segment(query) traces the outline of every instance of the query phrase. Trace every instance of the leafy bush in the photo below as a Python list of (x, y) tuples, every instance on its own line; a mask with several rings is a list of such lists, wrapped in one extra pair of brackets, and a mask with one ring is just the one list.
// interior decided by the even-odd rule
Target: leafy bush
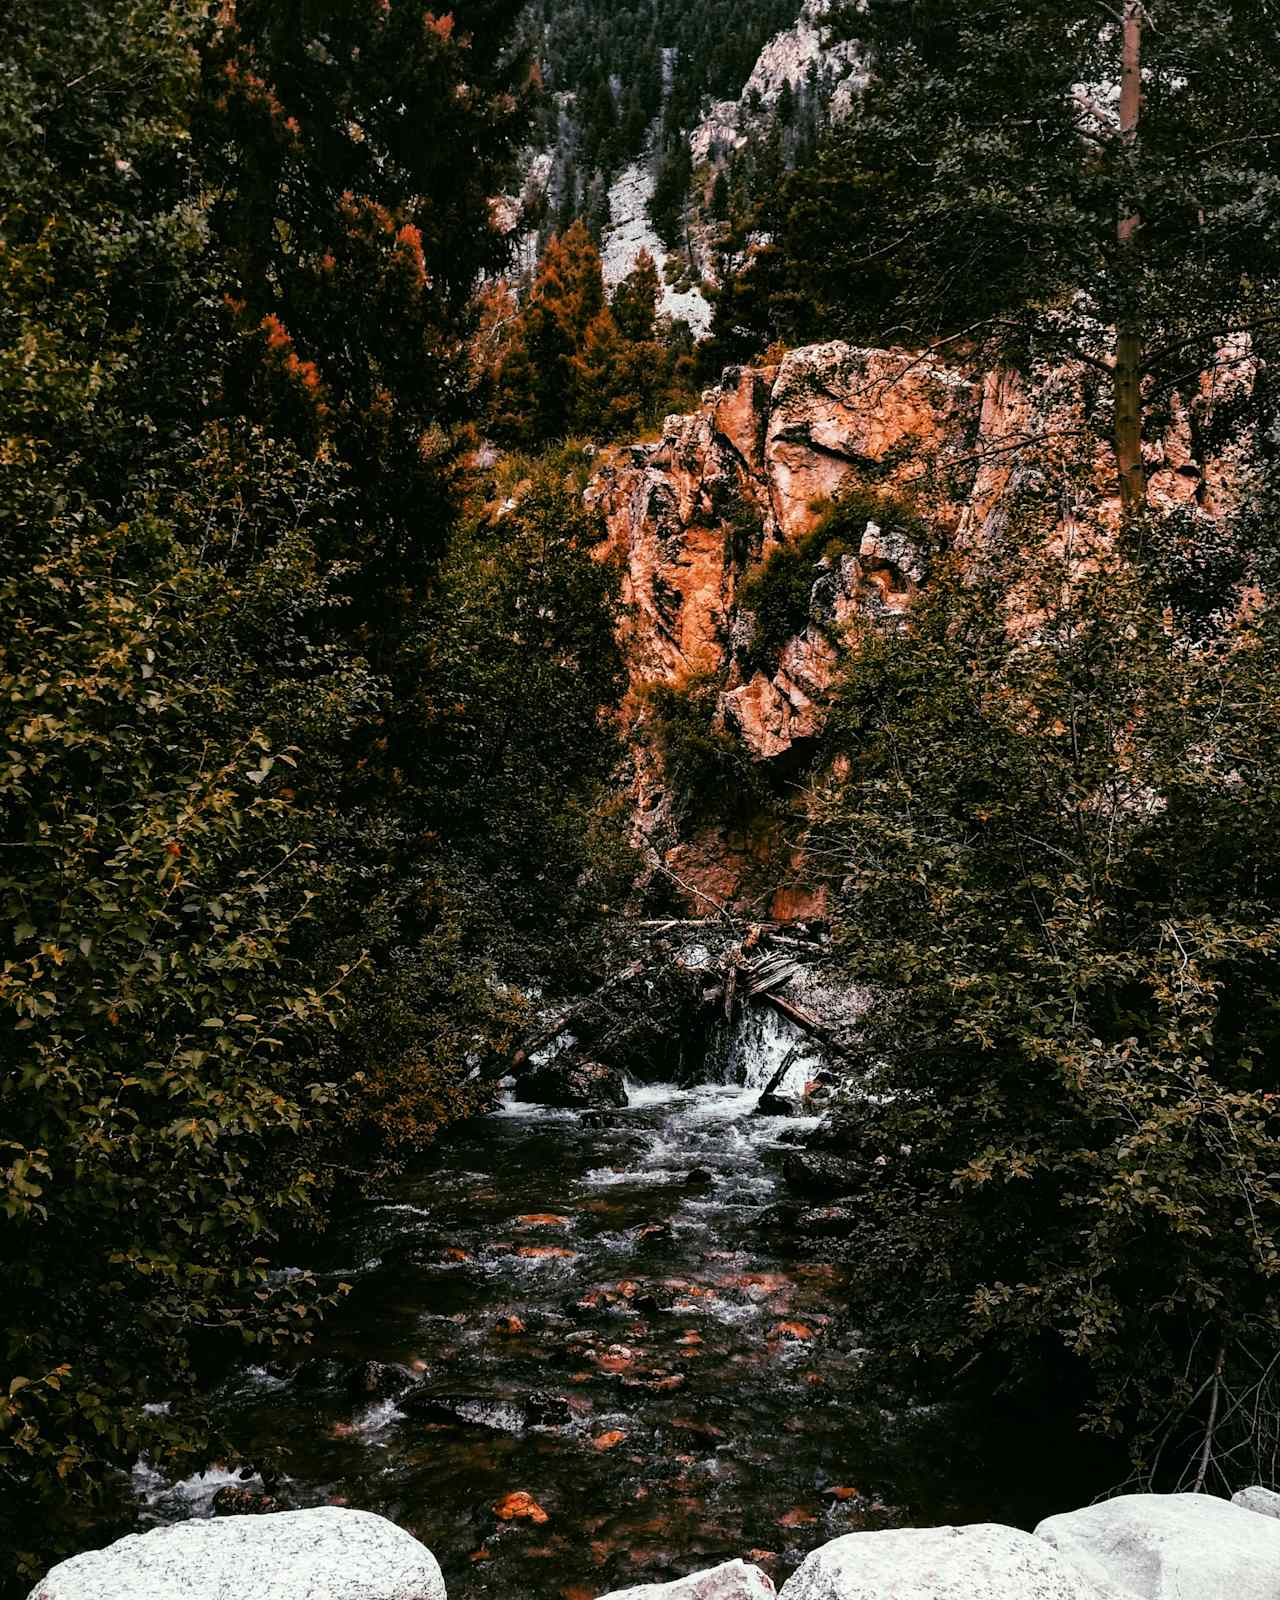
[(758, 765), (752, 761), (739, 739), (718, 721), (719, 684), (713, 677), (701, 677), (679, 688), (659, 684), (650, 691), (649, 704), (652, 732), (662, 756), (665, 772), (680, 819), (694, 823), (729, 819), (749, 814), (769, 800), (770, 792)]
[[(1015, 1385), (1050, 1372), (1093, 1427), (1129, 1435), (1137, 1469), (1157, 1484), (1239, 1485), (1266, 1471), (1280, 1413), (1271, 1372), (1280, 1319), (1280, 1121), (1275, 1056), (1280, 1020), (1280, 610), (1272, 599), (1181, 630), (1143, 566), (1100, 551), (1073, 569), (1030, 536), (993, 555), (985, 578), (948, 567), (919, 601), (910, 631), (872, 632), (851, 665), (833, 732), (854, 773), (815, 795), (815, 845), (832, 872), (844, 968), (880, 994), (868, 1027), (873, 1069), (843, 1128), (861, 1175), (853, 1240), (871, 1337), (891, 1360), (922, 1361), (940, 1384)], [(991, 570), (1018, 575), (1013, 597)]]
[(789, 640), (802, 633), (812, 620), (811, 597), (823, 558), (835, 563), (845, 554), (857, 554), (868, 522), (875, 522), (887, 533), (900, 533), (921, 550), (928, 547), (928, 532), (920, 516), (899, 497), (855, 487), (845, 491), (829, 505), (813, 529), (794, 543), (777, 545), (760, 569), (745, 581), (738, 592), (741, 606), (754, 614), (756, 626), (747, 664), (770, 675), (777, 669), (781, 652)]

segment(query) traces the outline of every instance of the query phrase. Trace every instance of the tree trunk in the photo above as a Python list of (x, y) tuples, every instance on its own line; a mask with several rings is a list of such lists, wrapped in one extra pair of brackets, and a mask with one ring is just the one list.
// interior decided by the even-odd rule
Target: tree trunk
[[(1114, 374), (1114, 439), (1122, 514), (1132, 514), (1146, 503), (1146, 485), (1142, 454), (1142, 403), (1141, 394), (1142, 338), (1131, 296), (1136, 278), (1135, 258), (1140, 218), (1133, 213), (1120, 217), (1117, 227), (1119, 299)], [(1141, 54), (1144, 11), (1141, 0), (1125, 0), (1122, 24), (1123, 36), (1119, 134), (1124, 152), (1131, 153), (1137, 144), (1141, 107)]]

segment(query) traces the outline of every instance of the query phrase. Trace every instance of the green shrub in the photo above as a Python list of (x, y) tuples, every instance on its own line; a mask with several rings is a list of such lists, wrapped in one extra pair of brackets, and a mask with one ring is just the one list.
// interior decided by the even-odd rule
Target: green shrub
[[(869, 1338), (892, 1361), (924, 1364), (945, 1391), (964, 1373), (987, 1389), (1049, 1379), (1095, 1428), (1129, 1435), (1137, 1469), (1159, 1486), (1237, 1487), (1265, 1473), (1280, 1411), (1272, 1358), (1280, 1328), (1280, 1137), (1276, 1051), (1280, 1036), (1280, 606), (1178, 627), (1150, 570), (1108, 555), (1086, 576), (1030, 539), (1002, 551), (985, 574), (945, 569), (916, 604), (910, 629), (871, 634), (850, 668), (830, 735), (852, 760), (852, 777), (815, 795), (815, 858), (829, 865), (844, 969), (879, 996), (868, 1022), (871, 1075), (843, 1127), (860, 1176), (852, 1238)], [(1009, 629), (1008, 573), (1018, 574), (1017, 612), (1036, 619), (1035, 630)]]
[(736, 735), (716, 722), (720, 686), (714, 677), (700, 677), (679, 688), (660, 684), (650, 691), (649, 702), (652, 732), (661, 754), (679, 819), (693, 823), (734, 818), (751, 813), (767, 802), (770, 792), (758, 765), (752, 761)]
[(755, 616), (756, 628), (746, 664), (769, 675), (777, 670), (781, 653), (788, 641), (803, 632), (811, 620), (811, 597), (823, 558), (836, 562), (844, 555), (857, 553), (868, 522), (876, 522), (886, 533), (899, 532), (920, 549), (928, 548), (929, 532), (922, 518), (899, 496), (853, 487), (829, 504), (812, 530), (795, 543), (777, 546), (759, 569), (744, 582), (739, 591), (740, 605)]

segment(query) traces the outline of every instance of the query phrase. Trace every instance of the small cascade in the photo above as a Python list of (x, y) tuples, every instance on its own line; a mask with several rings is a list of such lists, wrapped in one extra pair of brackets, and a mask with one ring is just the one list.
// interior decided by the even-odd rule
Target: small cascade
[(774, 1094), (791, 1099), (801, 1099), (806, 1084), (814, 1075), (822, 1059), (820, 1046), (793, 1023), (768, 1006), (746, 1005), (738, 1009), (732, 1024), (724, 1029), (725, 1036), (720, 1054), (724, 1082), (737, 1084), (763, 1092), (771, 1088)]

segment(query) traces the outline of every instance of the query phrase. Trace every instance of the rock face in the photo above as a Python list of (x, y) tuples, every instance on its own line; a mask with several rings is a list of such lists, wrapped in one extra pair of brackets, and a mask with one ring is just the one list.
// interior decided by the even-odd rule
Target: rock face
[[(831, 690), (847, 647), (859, 627), (904, 616), (927, 575), (928, 553), (881, 516), (842, 530), (838, 546), (803, 545), (833, 502), (857, 490), (872, 507), (899, 498), (919, 504), (933, 537), (969, 552), (976, 563), (998, 548), (1014, 490), (1042, 488), (1046, 472), (1069, 466), (1093, 475), (1091, 507), (1105, 526), (1115, 518), (1114, 470), (1102, 445), (1070, 465), (1058, 458), (1080, 435), (1088, 401), (1087, 374), (1063, 366), (1031, 391), (1011, 374), (968, 371), (933, 353), (857, 348), (835, 342), (792, 350), (774, 365), (729, 368), (692, 415), (668, 417), (660, 441), (606, 452), (587, 494), (607, 523), (601, 555), (619, 562), (628, 611), (622, 634), (631, 685), (625, 709), (633, 753), (636, 826), (640, 841), (679, 882), (692, 905), (727, 904), (744, 913), (781, 920), (821, 919), (825, 909), (792, 842), (797, 832), (767, 808), (738, 808), (730, 820), (691, 816), (667, 780), (655, 694), (696, 689), (711, 708), (707, 735), (731, 744), (781, 792), (819, 751)], [(1164, 435), (1146, 446), (1152, 501), (1212, 517), (1228, 506), (1240, 464), (1196, 457), (1196, 441), (1212, 438), (1211, 410), (1228, 396), (1219, 388), (1175, 399)], [(793, 635), (762, 650), (750, 584), (779, 549), (795, 552), (802, 562), (793, 584), (810, 588), (807, 615), (796, 617)]]
[(312, 1510), (187, 1522), (124, 1538), (102, 1550), (87, 1552), (57, 1565), (32, 1592), (28, 1600), (318, 1600), (445, 1600), (445, 1586), (435, 1557), (411, 1535), (381, 1517), (354, 1510), (328, 1507)]
[(863, 57), (855, 43), (841, 42), (824, 48), (820, 18), (828, 8), (826, 0), (806, 0), (795, 25), (767, 42), (738, 100), (717, 102), (693, 133), (691, 143), (695, 165), (711, 160), (715, 151), (726, 153), (744, 146), (753, 123), (759, 121), (759, 112), (751, 109), (757, 97), (763, 106), (774, 107), (786, 82), (795, 92), (816, 72), (821, 99), (837, 117), (846, 113), (855, 94), (867, 83)]
[(516, 1096), (519, 1101), (564, 1109), (619, 1108), (627, 1105), (627, 1090), (622, 1074), (615, 1069), (592, 1061), (566, 1055), (557, 1057), (524, 1073), (517, 1082)]
[(713, 1568), (667, 1584), (638, 1586), (609, 1593), (601, 1600), (772, 1600), (776, 1593), (774, 1584), (761, 1569), (740, 1560), (734, 1560)]
[(1140, 1600), (1275, 1600), (1280, 1596), (1280, 1523), (1218, 1498), (1198, 1494), (1124, 1495), (1078, 1511), (1050, 1517), (1038, 1526), (1036, 1534), (1097, 1585), (1110, 1583)]
[(1019, 1530), (994, 1524), (856, 1533), (830, 1542), (812, 1553), (781, 1590), (781, 1600), (1126, 1600), (1121, 1592), (1107, 1584), (1097, 1585), (1043, 1542)]

